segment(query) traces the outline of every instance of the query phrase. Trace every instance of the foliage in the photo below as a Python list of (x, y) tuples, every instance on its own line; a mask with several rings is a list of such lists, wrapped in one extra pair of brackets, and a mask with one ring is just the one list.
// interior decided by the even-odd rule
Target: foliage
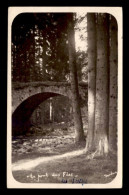
[[(68, 48), (67, 25), (67, 18), (65, 13), (25, 13), (17, 16), (14, 20), (12, 26), (12, 77), (13, 81), (25, 82), (34, 81), (69, 81), (69, 69)], [(77, 63), (78, 69), (78, 73), (80, 80), (86, 80), (87, 78), (85, 71), (87, 64), (86, 60), (87, 56), (86, 51), (78, 50), (76, 54)], [(80, 40), (86, 41), (84, 34), (86, 27), (83, 29), (79, 25), (85, 18), (85, 16), (79, 17), (75, 19), (75, 31), (79, 31)]]

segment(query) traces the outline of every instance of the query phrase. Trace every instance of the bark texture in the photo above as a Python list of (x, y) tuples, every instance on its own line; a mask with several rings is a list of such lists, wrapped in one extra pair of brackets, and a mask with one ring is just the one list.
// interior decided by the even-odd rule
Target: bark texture
[(97, 55), (96, 84), (96, 101), (95, 120), (95, 146), (97, 149), (100, 155), (107, 154), (109, 150), (108, 136), (109, 124), (109, 19), (109, 15), (107, 14), (98, 14), (97, 21)]
[(69, 61), (70, 75), (71, 83), (72, 99), (73, 113), (75, 129), (75, 142), (78, 143), (84, 140), (83, 124), (82, 123), (81, 112), (79, 102), (79, 95), (78, 84), (77, 69), (76, 64), (75, 47), (74, 29), (73, 16), (73, 14), (71, 13), (69, 14), (67, 14), (68, 24), (68, 41), (69, 57)]
[(93, 144), (94, 137), (95, 121), (95, 106), (96, 88), (96, 15), (93, 13), (88, 13), (87, 16), (87, 21), (88, 39), (88, 135), (86, 145), (86, 151), (92, 148)]
[(117, 23), (116, 19), (112, 16), (110, 18), (110, 91), (109, 115), (109, 141), (110, 149), (112, 150), (116, 150), (117, 148), (117, 85), (117, 80), (118, 62), (118, 51), (117, 34), (118, 30), (117, 27)]

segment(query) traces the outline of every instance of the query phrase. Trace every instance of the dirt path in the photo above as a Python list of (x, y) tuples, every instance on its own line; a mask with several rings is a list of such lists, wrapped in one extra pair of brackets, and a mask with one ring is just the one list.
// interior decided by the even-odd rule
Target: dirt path
[(64, 154), (51, 156), (49, 157), (41, 157), (31, 160), (21, 160), (17, 162), (13, 163), (12, 170), (12, 171), (21, 170), (31, 170), (37, 166), (44, 163), (45, 162), (49, 163), (50, 160), (51, 162), (55, 160), (66, 158), (71, 158), (77, 156), (78, 156), (84, 153), (84, 152), (83, 148), (82, 150), (78, 150), (70, 152)]
[(106, 158), (102, 157), (93, 159), (86, 159), (86, 154), (84, 154), (85, 143), (80, 146), (76, 146), (74, 143), (73, 131), (69, 132), (68, 133), (56, 136), (56, 135), (45, 137), (39, 136), (27, 138), (26, 137), (18, 139), (13, 140), (12, 168), (12, 172), (15, 180), (24, 183), (79, 183), (83, 185), (87, 183), (108, 183), (112, 181), (116, 177), (117, 171), (117, 157), (112, 155)]
[(83, 154), (83, 150), (79, 150), (81, 151), (70, 153), (72, 152), (52, 157), (44, 157), (26, 162), (20, 163), (22, 162), (16, 163), (13, 167), (13, 175), (16, 180), (22, 183), (79, 183), (83, 184), (92, 183), (102, 183), (102, 184), (111, 182), (116, 176), (117, 174), (117, 162), (115, 157), (101, 158), (94, 159), (90, 160), (86, 160), (86, 156), (87, 155)]

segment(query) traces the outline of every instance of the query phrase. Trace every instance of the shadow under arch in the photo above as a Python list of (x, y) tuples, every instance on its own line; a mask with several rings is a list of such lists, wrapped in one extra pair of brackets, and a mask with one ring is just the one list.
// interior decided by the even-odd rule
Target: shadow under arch
[(62, 96), (61, 94), (48, 92), (42, 92), (44, 93), (39, 93), (35, 95), (33, 95), (28, 98), (21, 103), (16, 109), (13, 113), (12, 116), (12, 135), (18, 135), (23, 134), (27, 132), (30, 126), (30, 122), (29, 120), (31, 115), (38, 105), (42, 103), (44, 101), (51, 97), (58, 96)]

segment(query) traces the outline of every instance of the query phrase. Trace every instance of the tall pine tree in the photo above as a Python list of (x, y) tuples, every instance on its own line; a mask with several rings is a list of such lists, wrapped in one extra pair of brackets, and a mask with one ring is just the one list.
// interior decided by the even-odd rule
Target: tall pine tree
[(90, 149), (92, 149), (93, 145), (94, 138), (95, 120), (95, 107), (96, 89), (96, 15), (93, 13), (88, 13), (87, 16), (87, 21), (88, 39), (88, 133), (86, 145), (86, 151)]
[(68, 41), (69, 59), (70, 76), (72, 96), (73, 114), (75, 129), (75, 141), (76, 143), (80, 143), (83, 139), (84, 141), (84, 135), (82, 122), (81, 113), (79, 102), (79, 95), (78, 82), (77, 71), (76, 64), (75, 47), (74, 29), (73, 13), (69, 13), (68, 15), (67, 13), (68, 29)]

